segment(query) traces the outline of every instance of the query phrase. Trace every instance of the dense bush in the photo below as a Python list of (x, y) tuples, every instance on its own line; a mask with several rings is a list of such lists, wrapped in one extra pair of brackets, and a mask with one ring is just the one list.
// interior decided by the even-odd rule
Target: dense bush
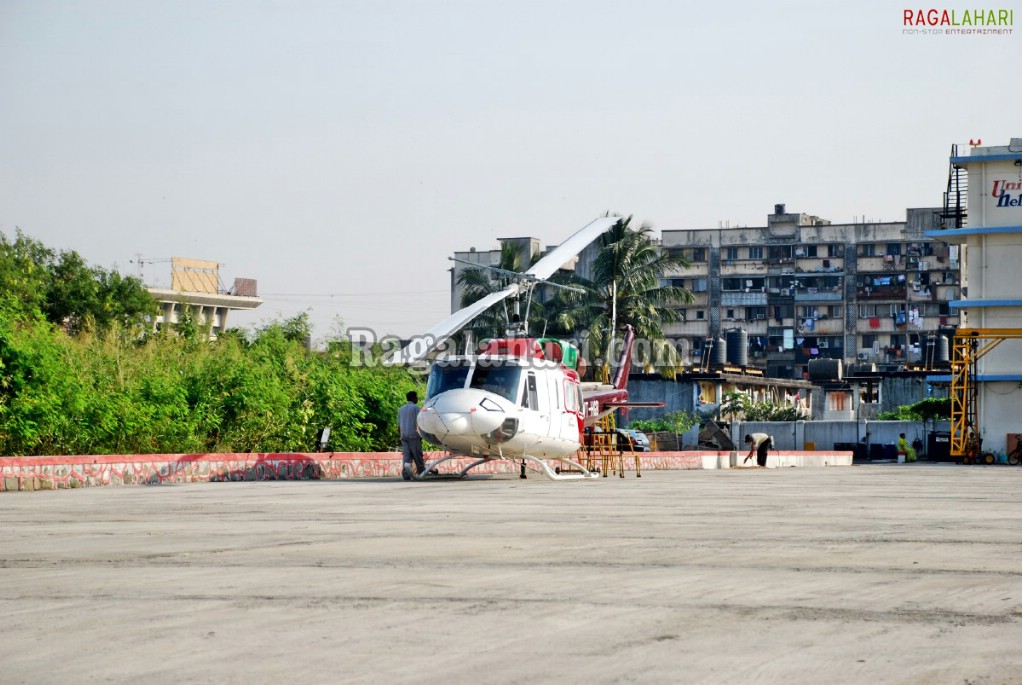
[(927, 398), (911, 405), (902, 405), (893, 411), (883, 412), (876, 417), (880, 420), (900, 420), (904, 421), (947, 420), (951, 418), (951, 398)]
[(137, 341), (119, 331), (71, 336), (40, 318), (21, 321), (0, 311), (0, 455), (139, 453), (284, 452), (313, 450), (320, 428), (332, 427), (327, 449), (338, 451), (385, 450), (397, 444), (395, 416), (408, 390), (419, 387), (419, 381), (402, 369), (353, 368), (338, 344), (327, 352), (312, 351), (285, 335), (287, 323), (270, 325), (253, 336), (227, 335), (212, 343), (167, 332)]
[(309, 326), (306, 314), (268, 325), (250, 335), (232, 330), (214, 342), (187, 317), (176, 330), (145, 334), (149, 297), (135, 280), (88, 267), (73, 253), (56, 254), (20, 234), (13, 244), (0, 234), (0, 387), (0, 455), (53, 455), (139, 453), (284, 452), (314, 450), (320, 429), (331, 427), (328, 451), (388, 450), (398, 443), (396, 414), (408, 389), (422, 390), (420, 379), (399, 368), (353, 367), (348, 344), (336, 340), (325, 352), (306, 349)]
[(654, 419), (643, 419), (631, 421), (628, 427), (644, 432), (658, 432), (685, 433), (698, 423), (698, 417), (686, 411), (674, 411)]

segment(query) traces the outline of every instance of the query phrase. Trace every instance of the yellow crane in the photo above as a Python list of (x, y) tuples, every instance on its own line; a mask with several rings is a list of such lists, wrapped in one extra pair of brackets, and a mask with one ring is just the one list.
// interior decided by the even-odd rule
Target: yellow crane
[(977, 420), (978, 386), (976, 375), (976, 362), (1007, 339), (1022, 339), (1022, 329), (1006, 328), (959, 328), (954, 334), (951, 361), (951, 385), (950, 389), (951, 417), (950, 455), (963, 463), (971, 463), (979, 459), (981, 454)]

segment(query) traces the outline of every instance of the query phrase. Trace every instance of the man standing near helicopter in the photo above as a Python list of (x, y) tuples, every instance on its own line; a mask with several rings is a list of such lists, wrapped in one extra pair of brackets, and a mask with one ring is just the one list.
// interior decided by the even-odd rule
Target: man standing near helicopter
[(417, 425), (417, 416), (419, 411), (417, 391), (409, 391), (406, 395), (407, 403), (400, 408), (398, 414), (398, 421), (403, 457), (401, 476), (405, 480), (412, 480), (412, 477), (425, 471), (422, 446), (422, 439), (418, 432)]

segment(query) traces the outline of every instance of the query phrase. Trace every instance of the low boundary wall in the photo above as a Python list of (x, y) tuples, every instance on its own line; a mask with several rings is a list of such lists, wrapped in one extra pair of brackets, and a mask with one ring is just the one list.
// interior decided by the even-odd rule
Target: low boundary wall
[[(0, 457), (0, 492), (46, 490), (111, 485), (273, 480), (323, 480), (369, 478), (399, 478), (401, 469), (401, 454), (396, 452), (366, 453), (336, 452), (324, 453), (174, 454), (17, 457)], [(648, 470), (708, 469), (742, 467), (743, 453), (707, 451), (639, 453), (640, 469)], [(771, 452), (767, 467), (852, 465), (852, 452)], [(511, 462), (492, 462), (476, 467), (471, 473), (517, 473), (518, 466)], [(635, 460), (629, 452), (623, 459), (625, 471), (635, 471)], [(467, 465), (471, 461), (466, 459), (449, 462), (444, 466)], [(440, 457), (444, 453), (426, 453), (427, 462)], [(543, 477), (530, 469), (529, 474)]]

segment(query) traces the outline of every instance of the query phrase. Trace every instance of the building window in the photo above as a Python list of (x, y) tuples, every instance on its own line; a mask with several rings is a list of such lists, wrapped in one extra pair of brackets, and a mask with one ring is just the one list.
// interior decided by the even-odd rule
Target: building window
[(693, 253), (692, 262), (706, 262), (706, 253), (705, 248), (693, 248), (692, 255)]
[(888, 243), (886, 246), (886, 250), (885, 255), (891, 255), (896, 256), (901, 255), (902, 251), (902, 243)]
[(805, 245), (806, 257), (817, 257), (818, 248), (817, 245)]
[(843, 250), (841, 245), (834, 245), (832, 244), (827, 246), (828, 257), (834, 258), (838, 258), (843, 256)]
[(758, 260), (763, 259), (763, 248), (759, 246), (749, 247), (749, 260)]
[(844, 391), (839, 392), (832, 392), (827, 394), (828, 404), (828, 409), (831, 411), (846, 411), (847, 395)]
[(727, 309), (726, 312), (726, 318), (732, 320), (736, 319), (735, 309)]
[(708, 282), (708, 278), (693, 278), (692, 281), (692, 286), (691, 291), (695, 293), (707, 292)]
[(859, 246), (859, 257), (871, 257), (876, 256), (876, 245), (872, 243), (867, 243)]
[(725, 250), (725, 259), (731, 261), (739, 259), (739, 251), (737, 247), (727, 247)]
[(704, 320), (705, 316), (705, 314), (704, 310), (696, 310), (696, 320)]

